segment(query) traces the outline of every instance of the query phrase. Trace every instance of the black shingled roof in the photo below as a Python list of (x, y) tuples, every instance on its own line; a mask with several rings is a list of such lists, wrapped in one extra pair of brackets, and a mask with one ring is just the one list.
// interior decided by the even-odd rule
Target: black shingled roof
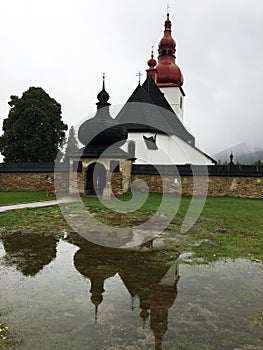
[[(173, 132), (172, 133), (176, 135), (188, 143), (190, 141), (193, 146), (195, 144), (195, 140), (193, 136), (189, 133), (183, 124), (175, 113), (162, 92), (159, 88), (154, 81), (150, 75), (145, 81), (142, 86), (146, 91), (149, 95), (155, 105), (162, 107), (161, 112), (163, 113), (166, 120), (171, 127)], [(166, 112), (165, 110), (170, 111)]]
[(147, 164), (132, 164), (132, 174), (137, 175), (141, 174), (146, 175), (157, 175), (178, 176), (178, 172), (180, 176), (199, 176), (210, 176), (235, 177), (263, 177), (263, 166), (241, 165), (208, 165), (210, 166), (202, 165), (155, 165), (155, 166)]
[(84, 147), (80, 149), (69, 155), (70, 157), (75, 158), (99, 158), (103, 153), (103, 158), (109, 158), (128, 159), (132, 159), (129, 154), (121, 149), (115, 145), (109, 146), (89, 145), (86, 147)]
[(186, 129), (175, 113), (170, 105), (157, 85), (156, 85), (151, 76), (148, 76), (142, 86), (138, 85), (116, 118), (118, 122), (123, 124), (127, 127), (128, 131), (161, 132), (170, 135), (176, 135), (185, 141), (194, 145), (194, 138)]
[(121, 124), (124, 124), (129, 131), (159, 132), (167, 134), (172, 134), (170, 125), (169, 125), (161, 112), (161, 109), (156, 105), (147, 92), (141, 85), (138, 85), (130, 97), (127, 102), (118, 114), (116, 118), (116, 121)]
[(173, 109), (172, 108), (164, 96), (164, 95), (154, 81), (150, 75), (145, 81), (142, 86), (144, 89), (149, 95), (152, 101), (157, 105), (168, 110), (173, 113), (174, 113)]

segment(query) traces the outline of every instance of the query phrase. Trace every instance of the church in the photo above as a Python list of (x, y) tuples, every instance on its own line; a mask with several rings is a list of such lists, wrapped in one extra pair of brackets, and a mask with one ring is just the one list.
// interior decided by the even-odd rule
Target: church
[(196, 147), (194, 137), (187, 129), (183, 123), (184, 109), (184, 100), (185, 94), (182, 86), (184, 81), (183, 76), (180, 69), (176, 63), (176, 43), (172, 36), (171, 29), (172, 25), (168, 13), (164, 26), (164, 34), (158, 46), (158, 63), (154, 58), (153, 51), (148, 62), (147, 77), (143, 84), (138, 85), (116, 118), (117, 122), (126, 126), (128, 133), (128, 139), (122, 149), (136, 158), (135, 164), (151, 164), (155, 165), (170, 164), (182, 164), (213, 165), (216, 161)]
[(85, 146), (70, 156), (69, 193), (78, 193), (85, 195), (101, 195), (105, 198), (111, 198), (112, 192), (119, 194), (127, 192), (130, 186), (133, 166), (155, 166), (200, 165), (215, 165), (215, 160), (196, 147), (194, 137), (187, 129), (183, 123), (185, 93), (182, 86), (184, 81), (181, 71), (176, 62), (176, 43), (172, 36), (172, 25), (168, 12), (164, 27), (164, 34), (159, 44), (158, 51), (158, 63), (154, 58), (153, 50), (148, 61), (148, 67), (145, 81), (141, 85), (140, 78), (138, 85), (115, 118), (110, 115), (110, 97), (105, 87), (105, 76), (103, 76), (102, 91), (98, 93), (97, 111), (94, 117), (85, 121), (78, 129), (78, 139)]

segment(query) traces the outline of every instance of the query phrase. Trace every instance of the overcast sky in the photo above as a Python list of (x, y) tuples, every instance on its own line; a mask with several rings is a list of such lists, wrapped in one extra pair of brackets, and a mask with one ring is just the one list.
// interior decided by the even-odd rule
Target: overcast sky
[[(0, 127), (9, 110), (8, 102), (11, 95), (20, 95), (31, 86), (41, 87), (62, 105), (63, 119), (69, 126), (76, 124), (95, 110), (96, 96), (101, 89), (102, 73), (106, 72), (106, 88), (110, 95), (111, 105), (124, 104), (137, 85), (136, 74), (140, 71), (145, 73), (146, 63), (150, 56), (151, 46), (154, 45), (156, 58), (158, 44), (163, 34), (167, 2), (163, 0), (102, 0), (98, 1), (78, 0), (0, 0)], [(183, 88), (186, 94), (185, 105), (185, 123), (196, 138), (203, 150), (211, 154), (241, 142), (254, 142), (263, 144), (261, 135), (263, 123), (263, 0), (170, 0), (170, 18), (172, 22), (172, 34), (177, 43), (177, 62), (183, 73), (185, 81)]]

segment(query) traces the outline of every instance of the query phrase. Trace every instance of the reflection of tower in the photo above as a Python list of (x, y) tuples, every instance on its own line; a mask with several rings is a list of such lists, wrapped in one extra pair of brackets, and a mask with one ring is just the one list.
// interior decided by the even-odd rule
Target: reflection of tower
[[(70, 241), (81, 248), (74, 256), (74, 263), (77, 270), (84, 276), (89, 278), (91, 282), (91, 300), (94, 305), (96, 310), (103, 300), (104, 284), (105, 279), (113, 276), (118, 273), (128, 291), (132, 298), (138, 297), (140, 301), (140, 316), (144, 325), (150, 316), (150, 326), (155, 338), (155, 349), (158, 350), (162, 349), (162, 342), (168, 326), (168, 310), (173, 304), (177, 295), (178, 269), (175, 261), (179, 255), (171, 256), (171, 252), (160, 259), (160, 255), (158, 251), (137, 252), (138, 251), (127, 251), (119, 249), (107, 248), (90, 243), (82, 238), (78, 238)], [(173, 263), (172, 267), (168, 268), (171, 263)]]
[(90, 298), (95, 307), (95, 323), (97, 320), (98, 306), (100, 305), (103, 300), (104, 286), (104, 282), (105, 278), (101, 276), (90, 276), (91, 283), (91, 287), (90, 292), (92, 294)]
[[(113, 265), (108, 263), (107, 259), (104, 261), (103, 257), (105, 253), (105, 248), (100, 246), (95, 245), (83, 239), (81, 245), (81, 239), (79, 242), (82, 249), (76, 252), (74, 259), (74, 264), (76, 268), (81, 274), (89, 279), (91, 283), (90, 293), (91, 293), (90, 299), (95, 307), (95, 322), (97, 322), (98, 308), (103, 300), (104, 287), (104, 283), (107, 278), (113, 277), (117, 272)], [(73, 243), (76, 244), (76, 242)]]
[(140, 310), (141, 308), (140, 316), (143, 322), (143, 326), (150, 315), (150, 326), (155, 338), (155, 350), (161, 350), (163, 338), (168, 328), (168, 311), (175, 301), (177, 294), (177, 283), (179, 278), (178, 267), (176, 263), (168, 270), (166, 263), (162, 266), (160, 262), (157, 264), (153, 261), (148, 265), (141, 265), (141, 267), (137, 266), (138, 272), (136, 279), (132, 280), (125, 271), (119, 272), (130, 294), (137, 295), (140, 301)]
[(150, 325), (155, 337), (155, 350), (162, 350), (162, 344), (163, 338), (168, 328), (168, 310), (173, 304), (177, 295), (177, 291), (176, 284), (174, 287), (166, 286), (162, 286), (158, 285), (155, 289), (150, 297), (151, 302)]

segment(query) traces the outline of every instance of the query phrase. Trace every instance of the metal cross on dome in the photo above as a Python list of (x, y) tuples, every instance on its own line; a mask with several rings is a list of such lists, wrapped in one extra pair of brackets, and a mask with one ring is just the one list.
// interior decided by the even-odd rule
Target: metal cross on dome
[(142, 83), (141, 82), (141, 78), (143, 74), (142, 74), (140, 70), (136, 75), (138, 78), (138, 84)]

